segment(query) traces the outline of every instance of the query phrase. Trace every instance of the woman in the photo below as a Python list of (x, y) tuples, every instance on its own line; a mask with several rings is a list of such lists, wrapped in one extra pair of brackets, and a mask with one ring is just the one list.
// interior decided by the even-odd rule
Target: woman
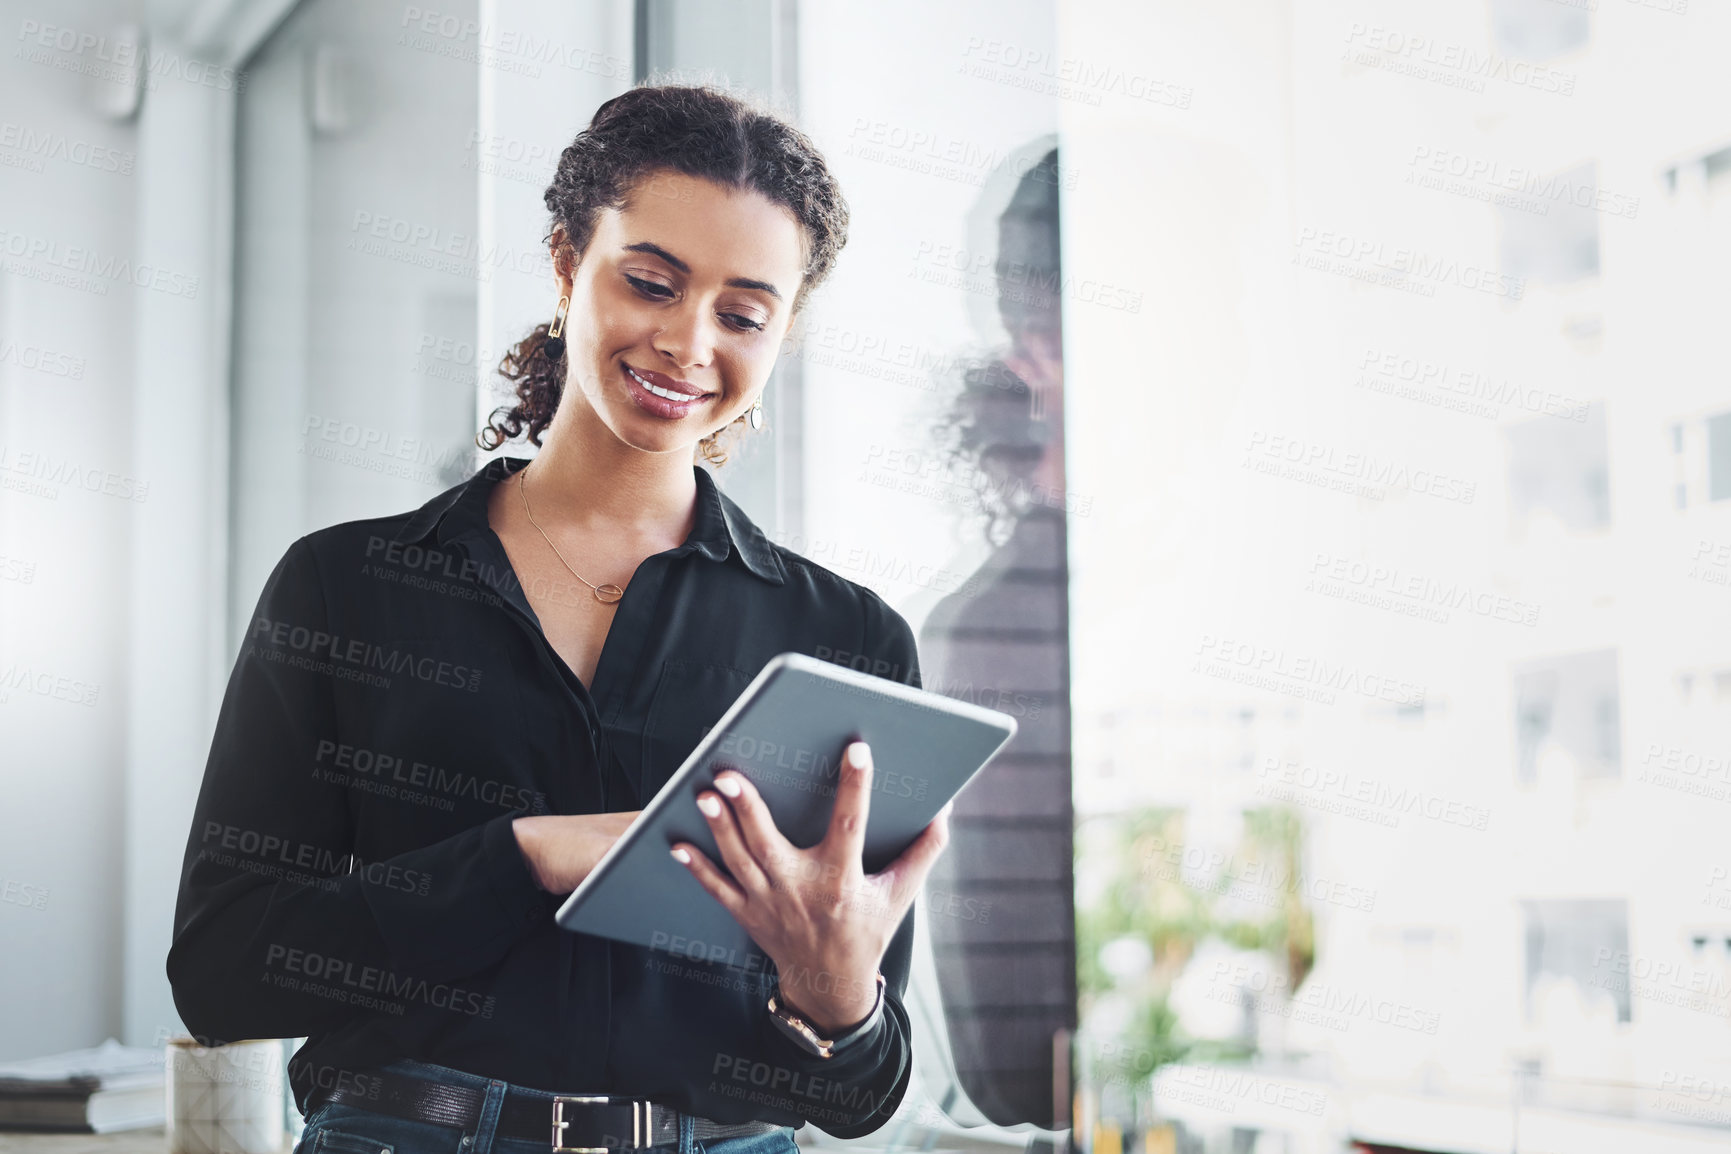
[(500, 458), (415, 512), (336, 525), (297, 539), (269, 576), (226, 691), (188, 845), (168, 969), (182, 1019), (204, 1041), (309, 1036), (290, 1068), (298, 1105), (308, 1114), (301, 1154), (477, 1154), (645, 1146), (749, 1154), (793, 1149), (792, 1128), (808, 1120), (841, 1137), (875, 1131), (902, 1101), (911, 1069), (910, 1024), (901, 1003), (912, 952), (912, 902), (948, 835), (943, 814), (881, 875), (862, 875), (859, 842), (870, 786), (869, 750), (850, 745), (828, 837), (806, 851), (784, 841), (743, 776), (726, 772), (698, 799), (724, 861), (682, 845), (672, 851), (774, 961), (773, 972), (747, 972), (559, 930), (550, 916), (770, 656), (790, 650), (869, 666), (918, 685), (916, 644), (905, 620), (874, 594), (769, 541), (694, 460), (725, 461), (724, 430), (760, 425), (764, 391), (784, 336), (844, 245), (848, 210), (815, 147), (791, 126), (708, 87), (638, 87), (604, 104), (563, 155), (545, 199), (552, 214), (553, 314), (504, 359), (518, 399), (477, 438), (489, 450), (527, 430), (535, 458)]

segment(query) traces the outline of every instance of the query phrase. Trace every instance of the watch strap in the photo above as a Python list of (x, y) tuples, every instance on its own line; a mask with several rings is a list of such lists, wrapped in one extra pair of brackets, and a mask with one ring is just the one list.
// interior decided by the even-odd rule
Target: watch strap
[(859, 1024), (836, 1037), (831, 1043), (832, 1054), (858, 1042), (870, 1034), (884, 1013), (885, 993), (885, 980), (880, 971), (877, 977), (877, 994), (872, 1008)]

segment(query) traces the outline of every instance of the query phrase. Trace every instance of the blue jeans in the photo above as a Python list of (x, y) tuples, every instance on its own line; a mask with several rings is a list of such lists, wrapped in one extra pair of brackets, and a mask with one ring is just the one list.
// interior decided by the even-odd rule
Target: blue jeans
[[(426, 1063), (402, 1060), (385, 1068), (391, 1072), (484, 1090), (486, 1096), (475, 1131), (467, 1132), (428, 1122), (405, 1120), (344, 1103), (327, 1103), (314, 1108), (292, 1154), (550, 1154), (551, 1142), (499, 1137), (494, 1131), (509, 1083)], [(792, 1127), (785, 1127), (758, 1135), (700, 1141), (694, 1137), (692, 1119), (681, 1116), (677, 1143), (642, 1148), (650, 1154), (799, 1154)]]

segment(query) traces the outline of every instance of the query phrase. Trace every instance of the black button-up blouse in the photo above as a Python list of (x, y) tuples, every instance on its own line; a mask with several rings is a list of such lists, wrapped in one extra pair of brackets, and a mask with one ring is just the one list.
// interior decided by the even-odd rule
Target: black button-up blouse
[(489, 490), (528, 461), (501, 457), (413, 513), (341, 523), (295, 540), (267, 580), (226, 688), (188, 841), (167, 968), (183, 1023), (205, 1042), (307, 1036), (290, 1069), (301, 1110), (323, 1089), (372, 1086), (367, 1072), (406, 1057), (559, 1093), (629, 1093), (720, 1121), (810, 1122), (839, 1137), (871, 1133), (896, 1110), (911, 1074), (911, 1028), (902, 1002), (912, 953), (913, 913), (902, 920), (883, 961), (887, 1010), (870, 1033), (826, 1060), (804, 1053), (773, 1026), (765, 1008), (774, 976), (560, 930), (551, 919), (560, 899), (536, 887), (510, 827), (521, 815), (639, 810), (772, 655), (792, 650), (918, 686), (916, 642), (906, 621), (873, 592), (771, 542), (698, 465), (695, 525), (684, 544), (644, 560), (627, 585), (588, 690), (548, 643), (486, 514)]

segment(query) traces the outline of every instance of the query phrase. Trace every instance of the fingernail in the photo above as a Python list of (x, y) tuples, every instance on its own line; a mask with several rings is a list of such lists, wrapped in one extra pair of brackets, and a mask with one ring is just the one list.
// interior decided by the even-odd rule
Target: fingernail
[(671, 855), (674, 859), (682, 864), (689, 865), (691, 860), (688, 851), (681, 847), (676, 847), (671, 850)]
[(720, 792), (731, 798), (735, 798), (741, 795), (741, 788), (739, 783), (734, 777), (724, 776), (716, 779), (715, 786)]
[(720, 802), (713, 797), (705, 795), (697, 799), (698, 808), (708, 817), (715, 817), (719, 815), (721, 807)]
[(854, 741), (846, 748), (851, 763), (856, 767), (869, 772), (873, 767), (870, 747), (864, 741)]

